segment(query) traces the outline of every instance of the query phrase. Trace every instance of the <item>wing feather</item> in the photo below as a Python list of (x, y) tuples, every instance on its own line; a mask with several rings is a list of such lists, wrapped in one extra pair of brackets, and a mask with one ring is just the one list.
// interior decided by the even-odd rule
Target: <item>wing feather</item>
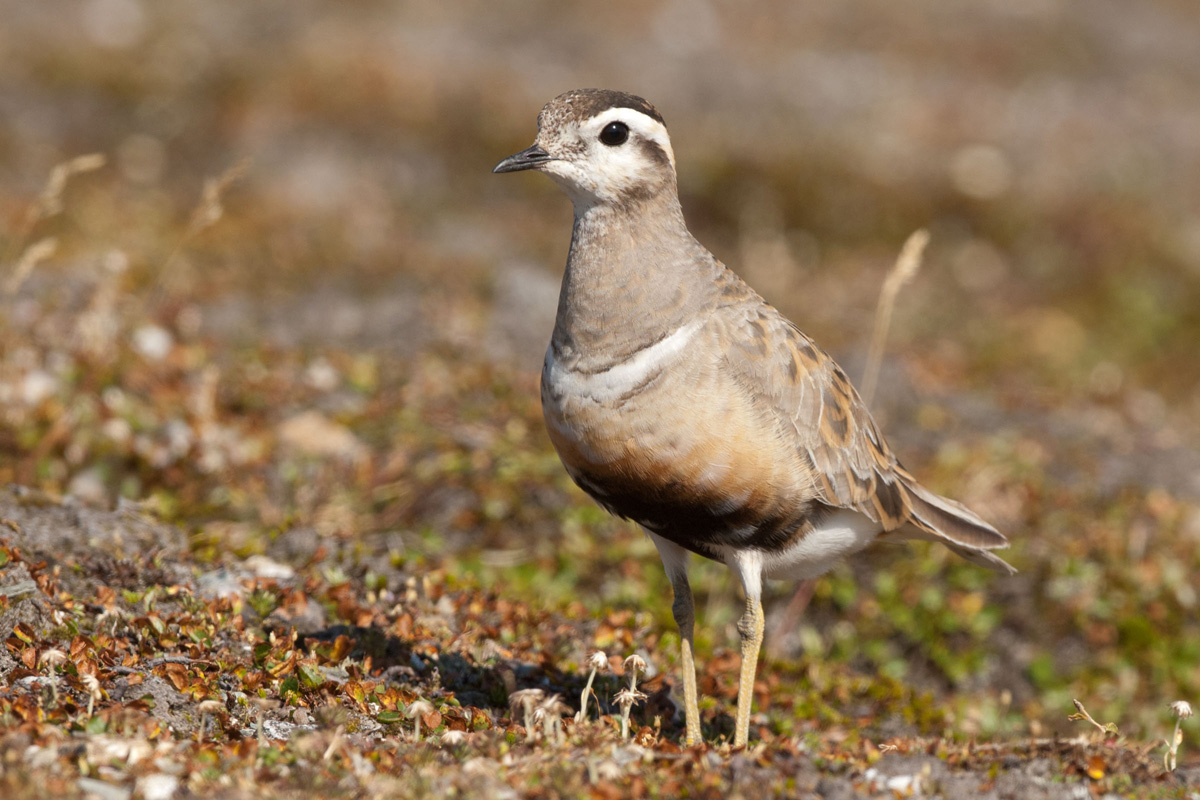
[(733, 373), (738, 385), (751, 394), (756, 405), (766, 406), (812, 468), (815, 499), (829, 506), (861, 512), (898, 538), (928, 538), (942, 541), (963, 556), (996, 569), (1012, 568), (986, 551), (1007, 546), (1005, 537), (961, 504), (939, 496), (922, 487), (895, 457), (845, 372), (820, 347), (728, 270), (724, 280), (741, 286), (726, 285), (721, 294), (725, 303), (714, 312), (725, 327), (725, 341), (739, 343), (725, 352), (723, 367)]

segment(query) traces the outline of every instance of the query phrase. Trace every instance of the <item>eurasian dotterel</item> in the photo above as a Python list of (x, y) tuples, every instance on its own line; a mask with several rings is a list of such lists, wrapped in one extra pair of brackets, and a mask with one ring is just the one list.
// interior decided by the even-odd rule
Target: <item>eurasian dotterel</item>
[(1015, 571), (991, 551), (1008, 545), (1004, 536), (961, 504), (925, 489), (896, 459), (843, 370), (823, 350), (709, 252), (687, 230), (678, 197), (674, 154), (661, 114), (642, 98), (617, 91), (587, 89), (564, 92), (541, 109), (534, 145), (499, 162), (494, 173), (534, 169), (554, 179), (574, 203), (574, 225), (554, 330), (540, 378), (543, 412), (551, 439), (572, 479), (608, 511), (639, 523), (654, 541), (674, 590), (673, 614), (681, 633), (687, 744), (701, 740), (693, 653), (694, 607), (686, 569), (690, 552), (727, 564), (739, 578), (747, 599), (739, 627), (742, 656), (734, 746), (747, 743), (754, 678), (764, 627), (761, 599), (763, 578), (806, 579), (821, 575), (842, 559), (879, 540), (920, 539), (939, 542), (970, 561), (1000, 571)]

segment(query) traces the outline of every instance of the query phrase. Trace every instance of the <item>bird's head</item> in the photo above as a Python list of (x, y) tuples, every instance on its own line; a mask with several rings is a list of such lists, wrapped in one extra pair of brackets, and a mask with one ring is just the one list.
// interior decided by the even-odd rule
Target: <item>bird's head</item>
[(664, 191), (676, 192), (674, 153), (662, 117), (647, 101), (634, 95), (610, 90), (584, 89), (566, 92), (548, 103), (538, 116), (538, 134), (532, 146), (501, 161), (492, 171), (498, 173), (534, 169), (549, 175), (564, 189), (579, 210), (598, 205), (629, 205), (655, 197)]

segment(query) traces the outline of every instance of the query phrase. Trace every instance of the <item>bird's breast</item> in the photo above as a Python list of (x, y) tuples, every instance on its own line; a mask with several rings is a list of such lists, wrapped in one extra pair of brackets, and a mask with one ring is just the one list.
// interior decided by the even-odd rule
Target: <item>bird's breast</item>
[(723, 542), (752, 543), (758, 538), (785, 537), (794, 533), (813, 495), (811, 473), (772, 420), (723, 374), (709, 333), (697, 323), (684, 327), (616, 364), (589, 371), (577, 369), (549, 348), (542, 376), (542, 408), (550, 437), (571, 478), (603, 506), (693, 550), (711, 556), (710, 545)]

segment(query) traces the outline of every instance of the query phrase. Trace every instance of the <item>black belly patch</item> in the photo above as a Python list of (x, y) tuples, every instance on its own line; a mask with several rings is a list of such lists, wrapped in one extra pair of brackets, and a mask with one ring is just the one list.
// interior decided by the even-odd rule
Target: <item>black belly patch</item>
[(615, 492), (612, 486), (597, 487), (590, 481), (575, 481), (608, 512), (635, 522), (656, 534), (700, 556), (719, 561), (720, 546), (775, 552), (783, 550), (812, 529), (814, 523), (831, 509), (817, 501), (780, 508), (762, 509), (746, 506), (730, 508), (726, 505), (688, 501), (686, 489), (672, 492), (669, 485), (653, 492), (630, 491), (628, 485)]

